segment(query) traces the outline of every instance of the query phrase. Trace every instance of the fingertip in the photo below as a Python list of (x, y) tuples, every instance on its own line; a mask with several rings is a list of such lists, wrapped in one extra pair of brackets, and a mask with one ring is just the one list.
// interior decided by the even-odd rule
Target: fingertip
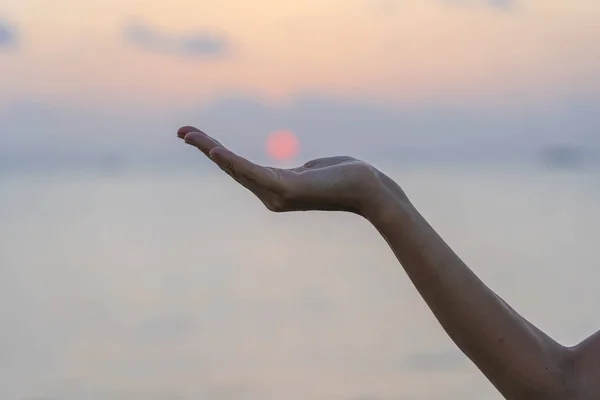
[(201, 133), (196, 131), (192, 131), (187, 133), (183, 136), (185, 143), (192, 145), (196, 145), (196, 142), (199, 137), (200, 137)]
[(201, 132), (198, 128), (191, 126), (184, 126), (180, 128), (179, 128), (177, 132), (177, 135), (178, 137), (183, 139), (188, 133), (195, 132)]

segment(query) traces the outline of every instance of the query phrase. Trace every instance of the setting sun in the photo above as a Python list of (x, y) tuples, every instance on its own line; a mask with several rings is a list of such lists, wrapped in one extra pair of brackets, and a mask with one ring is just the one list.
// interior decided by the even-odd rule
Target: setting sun
[(299, 150), (299, 140), (293, 132), (285, 130), (279, 130), (281, 131), (276, 131), (270, 134), (266, 142), (266, 150), (269, 157), (281, 161), (285, 161), (293, 159), (297, 154)]

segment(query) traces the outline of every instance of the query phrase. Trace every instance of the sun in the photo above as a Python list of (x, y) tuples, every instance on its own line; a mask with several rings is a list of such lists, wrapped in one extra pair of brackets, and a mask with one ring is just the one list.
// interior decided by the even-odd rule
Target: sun
[(266, 144), (266, 151), (270, 158), (280, 161), (288, 161), (294, 158), (298, 154), (300, 145), (299, 141), (295, 134), (288, 130), (280, 130), (273, 132), (267, 137)]

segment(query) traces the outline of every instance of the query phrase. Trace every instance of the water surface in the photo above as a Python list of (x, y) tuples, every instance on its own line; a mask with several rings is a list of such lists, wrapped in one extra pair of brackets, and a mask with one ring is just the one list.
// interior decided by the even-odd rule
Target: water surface
[[(340, 213), (271, 214), (246, 191), (208, 167), (196, 170), (136, 167), (113, 171), (16, 171), (0, 173), (0, 315), (2, 322), (0, 349), (0, 399), (112, 400), (197, 400), (274, 400), (501, 399), (494, 389), (445, 335), (378, 233), (359, 217)], [(564, 344), (574, 344), (600, 327), (599, 256), (597, 250), (597, 228), (600, 224), (600, 175), (592, 171), (437, 166), (387, 169), (404, 187), (418, 208), (482, 279), (527, 318)]]

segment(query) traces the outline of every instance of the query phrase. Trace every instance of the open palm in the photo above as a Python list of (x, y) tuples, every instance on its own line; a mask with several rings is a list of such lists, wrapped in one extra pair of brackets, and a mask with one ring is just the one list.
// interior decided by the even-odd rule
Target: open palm
[(323, 210), (346, 211), (361, 214), (365, 201), (377, 185), (379, 172), (370, 165), (354, 158), (345, 156), (329, 157), (312, 160), (299, 167), (290, 169), (281, 169), (258, 165), (230, 151), (217, 141), (195, 127), (188, 126), (178, 129), (178, 136), (201, 151), (230, 176), (257, 196), (269, 210), (277, 212), (308, 210)]

